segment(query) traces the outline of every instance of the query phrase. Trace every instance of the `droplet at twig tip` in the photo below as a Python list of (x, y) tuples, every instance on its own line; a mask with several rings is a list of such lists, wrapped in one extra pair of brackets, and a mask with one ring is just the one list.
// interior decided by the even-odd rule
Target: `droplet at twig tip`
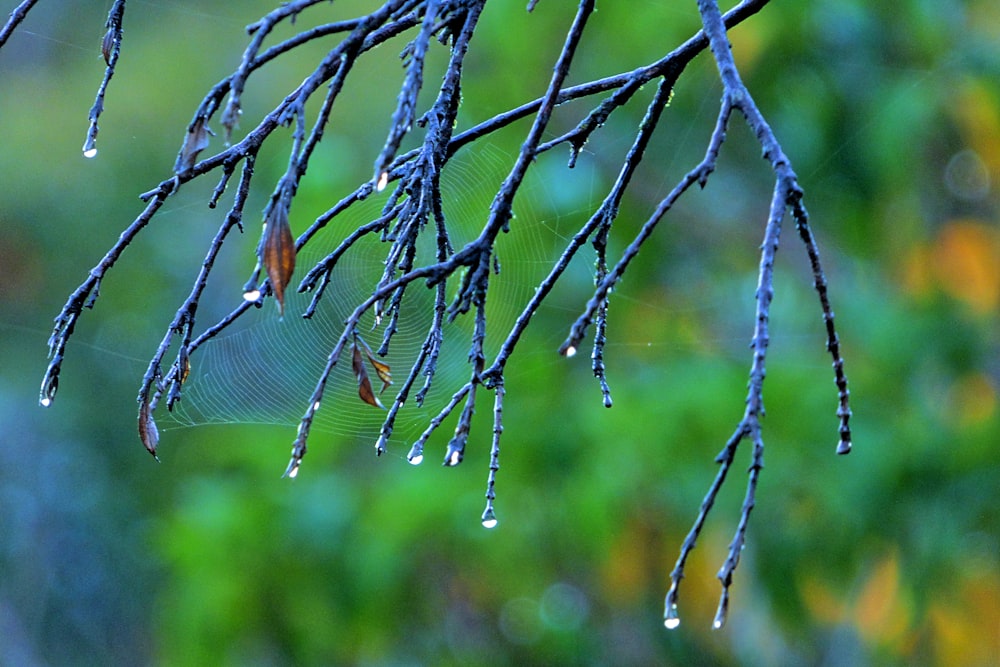
[(463, 461), (463, 453), (461, 449), (454, 448), (456, 449), (450, 449), (443, 462), (443, 466), (448, 467), (456, 467)]
[[(671, 630), (675, 629), (680, 625), (680, 621), (676, 604), (669, 601), (669, 595), (668, 598), (668, 603), (665, 611), (664, 620), (664, 627)], [(673, 594), (673, 588), (671, 592)]]

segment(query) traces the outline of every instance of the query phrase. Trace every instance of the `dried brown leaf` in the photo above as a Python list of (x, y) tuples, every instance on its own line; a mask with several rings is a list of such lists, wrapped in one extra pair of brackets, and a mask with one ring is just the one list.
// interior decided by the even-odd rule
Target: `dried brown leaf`
[(291, 232), (286, 208), (279, 203), (273, 206), (265, 224), (262, 259), (271, 283), (272, 289), (278, 303), (279, 311), (283, 316), (284, 294), (295, 268), (296, 254), (294, 239)]
[(188, 131), (175, 165), (175, 173), (182, 173), (193, 167), (197, 159), (198, 154), (209, 146), (209, 137), (212, 132), (208, 127), (206, 118), (198, 117)]
[(115, 36), (115, 32), (114, 28), (109, 28), (102, 39), (102, 44), (101, 48), (103, 57), (107, 65), (111, 65), (111, 58), (114, 46)]
[(352, 364), (358, 383), (359, 396), (363, 402), (378, 408), (384, 408), (380, 401), (374, 392), (364, 362), (364, 358), (359, 347), (355, 344), (352, 344)]
[(371, 351), (366, 349), (367, 357), (383, 385), (379, 393), (383, 393), (388, 386), (392, 384), (391, 370), (389, 365), (375, 358), (371, 353)]
[(178, 366), (179, 374), (178, 378), (180, 386), (184, 384), (189, 376), (191, 369), (191, 365), (188, 347), (182, 346), (179, 352), (179, 361)]
[(144, 399), (140, 406), (138, 424), (138, 430), (141, 442), (154, 458), (158, 459), (156, 452), (159, 440), (159, 436), (158, 429), (154, 420), (152, 414), (148, 400)]

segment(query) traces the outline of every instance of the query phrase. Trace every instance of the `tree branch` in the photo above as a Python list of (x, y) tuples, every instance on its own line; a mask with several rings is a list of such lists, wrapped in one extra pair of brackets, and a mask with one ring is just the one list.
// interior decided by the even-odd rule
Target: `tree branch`
[(763, 462), (764, 443), (761, 436), (760, 418), (763, 414), (763, 392), (770, 306), (773, 295), (773, 264), (779, 241), (781, 224), (786, 208), (792, 208), (800, 237), (806, 246), (813, 272), (814, 286), (819, 296), (828, 338), (827, 347), (833, 357), (840, 402), (837, 413), (840, 420), (840, 440), (836, 453), (844, 454), (850, 451), (849, 410), (847, 384), (831, 311), (827, 297), (826, 283), (815, 243), (808, 225), (808, 216), (801, 202), (802, 192), (790, 162), (742, 81), (732, 56), (724, 22), (715, 0), (698, 0), (698, 7), (724, 89), (720, 118), (712, 143), (723, 143), (725, 122), (734, 108), (741, 112), (763, 148), (763, 155), (770, 163), (776, 178), (774, 192), (762, 250), (756, 300), (756, 322), (751, 345), (753, 352), (746, 411), (736, 431), (716, 460), (722, 467), (705, 497), (697, 519), (682, 546), (680, 556), (671, 575), (672, 583), (665, 600), (665, 624), (669, 629), (678, 626), (677, 600), (685, 562), (695, 543), (743, 437), (748, 435), (754, 444), (746, 494), (736, 533), (730, 545), (729, 555), (718, 574), (723, 588), (713, 627), (721, 628), (726, 621), (733, 575), (745, 544), (749, 516), (755, 504), (755, 494)]
[[(153, 414), (165, 394), (168, 410), (180, 400), (194, 353), (271, 295), (281, 307), (299, 252), (345, 212), (393, 184), (379, 213), (343, 234), (299, 282), (298, 291), (313, 293), (303, 316), (310, 319), (327, 293), (334, 267), (365, 238), (376, 236), (386, 247), (383, 269), (348, 315), (317, 379), (298, 427), (286, 476), (296, 477), (306, 452), (309, 435), (332, 373), (348, 346), (362, 401), (381, 407), (371, 388), (362, 351), (386, 386), (391, 382), (388, 366), (375, 358), (388, 353), (414, 290), (433, 289), (430, 323), (416, 357), (388, 407), (374, 449), (384, 454), (400, 411), (409, 398), (422, 405), (434, 381), (449, 325), (462, 316), (472, 318), (467, 376), (461, 386), (444, 388), (451, 395), (410, 448), (408, 461), (420, 464), (428, 438), (462, 405), (443, 460), (447, 467), (462, 462), (479, 393), (494, 392), (492, 441), (483, 526), (497, 525), (495, 506), (506, 367), (531, 320), (588, 241), (596, 254), (593, 292), (558, 351), (568, 357), (576, 354), (591, 323), (595, 325), (591, 365), (606, 407), (613, 405), (604, 357), (611, 295), (635, 258), (675, 205), (695, 184), (703, 188), (714, 172), (733, 112), (739, 112), (754, 133), (775, 178), (761, 249), (747, 396), (742, 418), (716, 459), (720, 466), (680, 551), (665, 602), (665, 626), (677, 627), (679, 589), (686, 563), (744, 438), (753, 442), (747, 487), (737, 528), (718, 576), (723, 586), (714, 627), (725, 624), (733, 578), (743, 548), (763, 464), (761, 421), (774, 265), (784, 214), (790, 209), (809, 258), (838, 389), (839, 453), (851, 451), (849, 392), (826, 281), (795, 171), (743, 82), (733, 60), (726, 31), (761, 10), (768, 0), (745, 0), (723, 16), (714, 0), (697, 0), (703, 29), (658, 60), (625, 72), (571, 86), (565, 84), (594, 9), (594, 0), (580, 0), (543, 95), (461, 131), (456, 130), (465, 63), (486, 0), (388, 0), (365, 16), (317, 25), (265, 49), (267, 37), (322, 0), (295, 0), (282, 5), (246, 28), (250, 39), (234, 72), (207, 91), (188, 125), (171, 176), (140, 196), (145, 206), (61, 308), (49, 341), (50, 362), (40, 389), (40, 404), (50, 406), (56, 395), (62, 361), (81, 312), (95, 304), (103, 278), (165, 203), (185, 183), (220, 170), (208, 206), (217, 206), (239, 164), (243, 165), (233, 203), (213, 238), (189, 294), (174, 314), (144, 374), (138, 395), (140, 440), (155, 458), (160, 437)], [(565, 143), (569, 149), (569, 167), (573, 167), (587, 142), (652, 80), (658, 84), (613, 183), (598, 207), (568, 240), (506, 334), (492, 360), (487, 360), (484, 341), (495, 322), (486, 320), (491, 281), (502, 281), (495, 246), (501, 233), (523, 233), (512, 223), (512, 206), (537, 156)], [(412, 30), (416, 33), (403, 49), (404, 73), (381, 150), (372, 160), (372, 175), (314, 219), (293, 244), (290, 229), (294, 200), (351, 74), (369, 51)], [(609, 243), (620, 208), (683, 71), (707, 47), (713, 54), (724, 92), (704, 155), (656, 206), (617, 259), (609, 258)], [(292, 128), (287, 168), (270, 188), (256, 265), (243, 289), (243, 300), (219, 321), (195, 336), (196, 314), (220, 250), (233, 227), (243, 228), (244, 208), (254, 184), (254, 163), (260, 150), (282, 126)], [(476, 236), (458, 250), (441, 191), (442, 175), (459, 150), (533, 115), (532, 122)], [(242, 94), (257, 71), (284, 55), (321, 38), (335, 41), (311, 72), (234, 144), (228, 144), (242, 116)], [(90, 115), (85, 154), (96, 155), (97, 123), (120, 50), (125, 0), (115, 0), (108, 17), (103, 51), (108, 66)], [(428, 66), (433, 37), (450, 49), (435, 100), (420, 113), (421, 90), (434, 73)], [(588, 112), (571, 119), (570, 130), (543, 141), (562, 104), (603, 95)], [(359, 323), (370, 312), (383, 338), (375, 353), (360, 337)], [(26, 0), (16, 8), (0, 32), (0, 47), (35, 3)], [(218, 114), (227, 146), (206, 158), (199, 157), (212, 145), (210, 124)], [(400, 154), (403, 141), (420, 132), (419, 147)], [(176, 358), (166, 370), (162, 360), (176, 347)], [(433, 260), (417, 252), (433, 243)]]
[(4, 25), (0, 29), (0, 47), (2, 47), (31, 10), (38, 0), (24, 0), (13, 9)]

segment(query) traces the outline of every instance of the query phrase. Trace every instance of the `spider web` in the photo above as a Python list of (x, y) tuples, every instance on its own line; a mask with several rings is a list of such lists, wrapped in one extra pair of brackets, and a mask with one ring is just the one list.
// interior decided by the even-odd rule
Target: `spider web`
[[(287, 291), (284, 319), (270, 303), (245, 314), (227, 333), (202, 345), (192, 357), (192, 369), (181, 400), (171, 414), (177, 426), (257, 423), (297, 425), (330, 353), (343, 330), (343, 322), (382, 276), (388, 244), (369, 234), (339, 259), (322, 300), (311, 319), (301, 318), (313, 295)], [(539, 156), (515, 199), (510, 233), (502, 234), (495, 246), (501, 272), (492, 276), (486, 301), (487, 329), (485, 348), (488, 365), (537, 286), (594, 208), (598, 176), (595, 164), (582, 154), (575, 168), (567, 169), (564, 153)], [(516, 157), (490, 143), (469, 148), (475, 152), (456, 155), (442, 173), (442, 202), (453, 247), (458, 249), (477, 236), (487, 220), (490, 203)], [(473, 320), (471, 313), (444, 325), (444, 341), (437, 371), (422, 407), (413, 400), (425, 377), (418, 377), (395, 421), (390, 447), (402, 447), (415, 439), (472, 373), (468, 362)], [(323, 403), (311, 428), (343, 437), (376, 439), (387, 412), (365, 404), (358, 398), (358, 385), (352, 370), (349, 350), (344, 351), (327, 383)], [(386, 388), (380, 399), (387, 407), (398, 393), (422, 347), (432, 320), (435, 291), (419, 280), (406, 289), (397, 328), (384, 357), (375, 357), (391, 366), (394, 384)], [(298, 253), (296, 277), (300, 278), (357, 227), (379, 216), (392, 187), (337, 216)], [(578, 285), (580, 295), (592, 288), (591, 255), (583, 252), (562, 280)], [(376, 327), (372, 313), (367, 313), (359, 328), (360, 336), (374, 351), (381, 347), (386, 320)], [(422, 234), (415, 266), (434, 262), (436, 243), (432, 222)], [(460, 281), (457, 274), (448, 281), (449, 304)], [(378, 391), (380, 383), (369, 367), (370, 376)], [(558, 289), (547, 301), (559, 301)], [(543, 311), (560, 307), (549, 302)], [(547, 353), (555, 354), (555, 342)]]

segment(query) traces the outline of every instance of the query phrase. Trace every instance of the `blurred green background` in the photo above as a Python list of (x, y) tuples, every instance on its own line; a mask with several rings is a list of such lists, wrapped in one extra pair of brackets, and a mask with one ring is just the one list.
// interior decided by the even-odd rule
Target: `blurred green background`
[[(425, 466), (408, 466), (403, 445), (376, 459), (369, 439), (317, 433), (298, 479), (281, 480), (295, 425), (256, 425), (251, 404), (242, 423), (164, 427), (159, 466), (145, 453), (135, 433), (135, 395), (144, 367), (191, 281), (222, 214), (203, 205), (214, 182), (184, 189), (106, 278), (96, 310), (84, 314), (69, 348), (58, 399), (48, 411), (36, 406), (51, 317), (141, 207), (136, 196), (168, 176), (186, 124), (206, 89), (234, 69), (247, 39), (242, 28), (273, 7), (271, 2), (130, 1), (122, 59), (109, 91), (95, 160), (81, 157), (87, 114), (103, 70), (99, 49), (109, 2), (41, 2), (0, 53), (0, 266), (0, 653), (0, 664), (33, 665), (851, 664), (1000, 665), (1000, 8), (994, 0), (774, 3), (730, 35), (744, 77), (798, 171), (826, 266), (853, 395), (855, 451), (836, 457), (836, 395), (805, 255), (790, 228), (779, 253), (766, 398), (766, 463), (726, 627), (709, 630), (720, 588), (715, 577), (736, 526), (749, 453), (743, 450), (689, 563), (680, 598), (681, 627), (668, 633), (662, 626), (662, 603), (677, 552), (716, 469), (713, 459), (743, 412), (756, 264), (772, 179), (751, 136), (736, 120), (709, 188), (687, 197), (656, 233), (612, 300), (607, 359), (615, 406), (604, 410), (585, 353), (566, 361), (554, 352), (589, 293), (585, 272), (578, 272), (536, 322), (509, 365), (496, 530), (479, 525), (488, 462), (491, 399), (482, 401), (464, 465), (452, 470), (436, 465), (448, 434), (431, 439)], [(541, 93), (574, 3), (544, 2), (527, 16), (521, 3), (490, 3), (469, 59), (460, 130)], [(399, 43), (379, 49), (354, 72), (355, 83), (303, 186), (296, 231), (370, 170), (400, 81)], [(720, 96), (712, 61), (702, 55), (685, 73), (617, 230), (612, 249), (619, 252), (657, 202), (705, 150)], [(578, 82), (630, 69), (658, 58), (697, 29), (696, 3), (617, 3), (601, 2), (571, 79)], [(651, 86), (587, 145), (588, 188), (548, 172), (540, 193), (578, 217), (599, 202), (652, 92)], [(262, 157), (246, 233), (219, 268), (220, 293), (203, 306), (218, 315), (237, 297), (252, 264), (256, 217), (288, 157), (280, 145)], [(243, 131), (302, 80), (322, 48), (260, 72), (248, 89)], [(360, 11), (374, 3), (323, 4), (300, 17), (299, 27)], [(561, 109), (551, 134), (571, 127), (588, 106)], [(490, 140), (496, 151), (517, 152), (509, 137)], [(572, 234), (572, 214), (548, 226)]]

